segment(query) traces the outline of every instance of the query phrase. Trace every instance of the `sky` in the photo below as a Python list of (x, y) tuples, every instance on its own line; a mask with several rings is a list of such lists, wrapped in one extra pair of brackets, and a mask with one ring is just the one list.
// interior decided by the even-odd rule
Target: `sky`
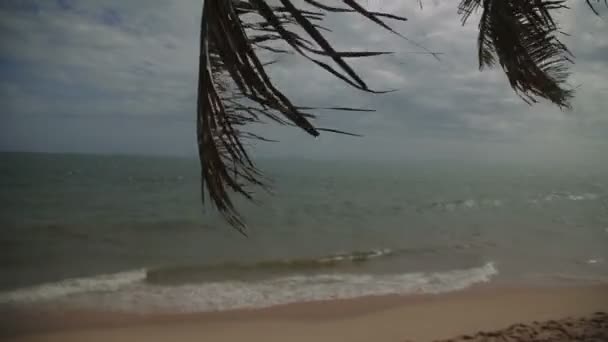
[[(569, 33), (562, 38), (576, 57), (569, 83), (577, 89), (572, 111), (565, 111), (544, 102), (530, 107), (514, 94), (501, 70), (479, 71), (476, 56), (476, 17), (463, 27), (457, 14), (457, 0), (424, 0), (422, 10), (417, 1), (401, 0), (364, 0), (370, 9), (395, 13), (409, 18), (407, 22), (393, 24), (396, 30), (430, 50), (443, 53), (439, 61), (426, 54), (417, 46), (385, 31), (361, 17), (350, 14), (329, 15), (325, 23), (334, 31), (327, 36), (339, 49), (350, 50), (361, 49), (394, 51), (393, 55), (356, 60), (352, 63), (373, 89), (398, 89), (390, 94), (373, 95), (353, 89), (299, 56), (282, 56), (268, 70), (272, 78), (298, 106), (355, 106), (376, 109), (373, 113), (319, 112), (318, 125), (363, 134), (362, 138), (325, 133), (315, 139), (296, 129), (269, 124), (251, 127), (256, 132), (281, 142), (254, 144), (252, 154), (263, 157), (297, 157), (319, 159), (390, 159), (463, 157), (498, 158), (556, 158), (605, 157), (608, 143), (608, 10), (600, 8), (603, 16), (597, 17), (579, 0), (569, 1), (571, 9), (558, 15), (562, 31)], [(7, 151), (149, 154), (195, 156), (195, 119), (198, 37), (201, 1), (120, 0), (2, 0), (0, 7), (0, 150)]]

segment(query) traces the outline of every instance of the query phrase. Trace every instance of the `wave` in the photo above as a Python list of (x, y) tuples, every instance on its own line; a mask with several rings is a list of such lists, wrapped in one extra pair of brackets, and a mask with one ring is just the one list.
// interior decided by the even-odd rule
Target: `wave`
[(558, 192), (552, 192), (542, 198), (542, 200), (546, 201), (563, 200), (578, 201), (582, 201), (597, 200), (600, 196), (594, 193), (584, 193), (576, 194), (578, 193)]
[(576, 201), (585, 200), (595, 200), (599, 198), (600, 197), (596, 194), (590, 193), (584, 193), (586, 194), (576, 195), (569, 195), (568, 198), (570, 200)]
[[(372, 295), (434, 294), (459, 290), (481, 283), (487, 282), (499, 272), (491, 261), (482, 266), (473, 268), (430, 273), (420, 272), (416, 273), (375, 275), (369, 274), (319, 274), (310, 276), (298, 275), (271, 279), (255, 282), (236, 281), (207, 283), (194, 285), (185, 285), (174, 287), (156, 287), (153, 293), (144, 289), (136, 295), (145, 302), (136, 309), (140, 312), (162, 310), (183, 312), (218, 311), (241, 308), (257, 308), (299, 302), (339, 299), (346, 299)], [(115, 307), (109, 305), (113, 309), (131, 311), (134, 307), (124, 306)]]
[[(438, 211), (451, 212), (460, 210), (485, 209), (500, 208), (511, 202), (511, 201), (495, 198), (467, 198), (469, 199), (446, 200), (442, 200), (431, 202), (416, 208), (417, 212), (434, 211)], [(546, 194), (541, 194), (537, 197), (527, 201), (533, 203), (559, 201), (591, 201), (598, 200), (601, 196), (598, 194), (589, 192), (583, 193), (557, 192), (553, 192)]]
[(604, 259), (602, 258), (591, 258), (593, 259), (589, 259), (584, 263), (592, 265), (595, 264), (599, 264), (604, 262)]
[(146, 271), (145, 269), (136, 270), (116, 273), (99, 275), (91, 277), (75, 278), (66, 279), (58, 282), (39, 285), (17, 289), (12, 291), (0, 292), (0, 304), (14, 303), (19, 302), (35, 302), (54, 299), (81, 293), (96, 292), (108, 292), (115, 291), (126, 285), (135, 283), (145, 279)]
[(203, 280), (211, 280), (215, 278), (226, 278), (235, 275), (242, 277), (253, 274), (284, 273), (289, 273), (311, 271), (319, 271), (326, 268), (334, 268), (361, 264), (377, 258), (386, 257), (406, 253), (407, 250), (375, 249), (372, 250), (333, 254), (321, 257), (307, 258), (281, 259), (271, 260), (249, 263), (231, 262), (207, 265), (194, 265), (162, 267), (150, 269), (146, 272), (146, 282), (161, 284), (166, 283), (180, 283), (197, 282)]
[(214, 311), (241, 308), (256, 308), (295, 302), (352, 298), (371, 295), (408, 294), (429, 294), (453, 291), (463, 289), (478, 283), (488, 282), (498, 271), (491, 261), (479, 267), (439, 272), (423, 272), (399, 274), (343, 274), (339, 273), (307, 275), (294, 275), (254, 281), (217, 281), (194, 284), (185, 284), (177, 286), (159, 286), (144, 282), (145, 272), (141, 270), (94, 277), (68, 280), (0, 294), (0, 304), (14, 304), (44, 301), (81, 308), (89, 308), (138, 312), (164, 311), (181, 312), (193, 312)]
[(503, 207), (504, 201), (500, 199), (485, 199), (466, 199), (452, 200), (436, 201), (418, 208), (418, 211), (435, 210), (448, 211), (452, 211), (464, 209), (483, 208), (494, 208)]

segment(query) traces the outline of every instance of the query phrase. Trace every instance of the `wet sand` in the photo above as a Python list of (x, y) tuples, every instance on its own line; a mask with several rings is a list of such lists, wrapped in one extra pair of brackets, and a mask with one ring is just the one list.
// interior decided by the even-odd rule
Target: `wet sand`
[(49, 341), (75, 342), (80, 341), (168, 341), (180, 342), (199, 341), (296, 341), (515, 341), (608, 341), (608, 316), (601, 312), (608, 312), (608, 285), (546, 288), (542, 287), (501, 289), (482, 287), (441, 295), (364, 297), (355, 299), (291, 304), (261, 309), (238, 310), (210, 313), (176, 314), (143, 314), (61, 310), (57, 308), (12, 310), (0, 313), (0, 340), (20, 342)]

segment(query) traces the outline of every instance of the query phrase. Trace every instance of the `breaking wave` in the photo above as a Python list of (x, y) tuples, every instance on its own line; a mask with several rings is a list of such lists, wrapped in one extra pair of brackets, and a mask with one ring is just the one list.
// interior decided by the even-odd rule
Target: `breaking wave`
[(423, 294), (447, 292), (463, 289), (478, 283), (487, 282), (499, 272), (491, 261), (479, 267), (438, 272), (419, 272), (399, 274), (360, 274), (342, 273), (300, 274), (249, 281), (215, 281), (164, 286), (147, 283), (145, 269), (87, 278), (69, 279), (57, 282), (0, 293), (0, 304), (49, 303), (86, 308), (140, 312), (193, 312), (214, 311), (241, 308), (256, 308), (296, 302), (336, 299), (344, 299), (370, 295), (409, 294)]
[(35, 302), (49, 300), (82, 293), (95, 292), (108, 292), (115, 291), (123, 287), (145, 279), (146, 273), (145, 269), (136, 270), (116, 273), (99, 275), (91, 277), (71, 278), (56, 282), (21, 288), (12, 291), (0, 292), (0, 304), (20, 302)]

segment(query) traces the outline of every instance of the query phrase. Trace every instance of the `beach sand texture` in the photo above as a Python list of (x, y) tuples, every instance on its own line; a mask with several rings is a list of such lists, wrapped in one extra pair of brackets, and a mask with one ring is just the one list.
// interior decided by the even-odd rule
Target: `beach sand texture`
[(3, 319), (4, 340), (13, 342), (140, 341), (172, 341), (176, 342), (205, 341), (278, 341), (481, 341), (608, 341), (608, 285), (577, 287), (498, 289), (486, 287), (439, 295), (366, 297), (355, 299), (292, 304), (252, 310), (236, 310), (213, 313), (146, 315), (92, 312), (43, 312), (25, 311), (9, 313)]

